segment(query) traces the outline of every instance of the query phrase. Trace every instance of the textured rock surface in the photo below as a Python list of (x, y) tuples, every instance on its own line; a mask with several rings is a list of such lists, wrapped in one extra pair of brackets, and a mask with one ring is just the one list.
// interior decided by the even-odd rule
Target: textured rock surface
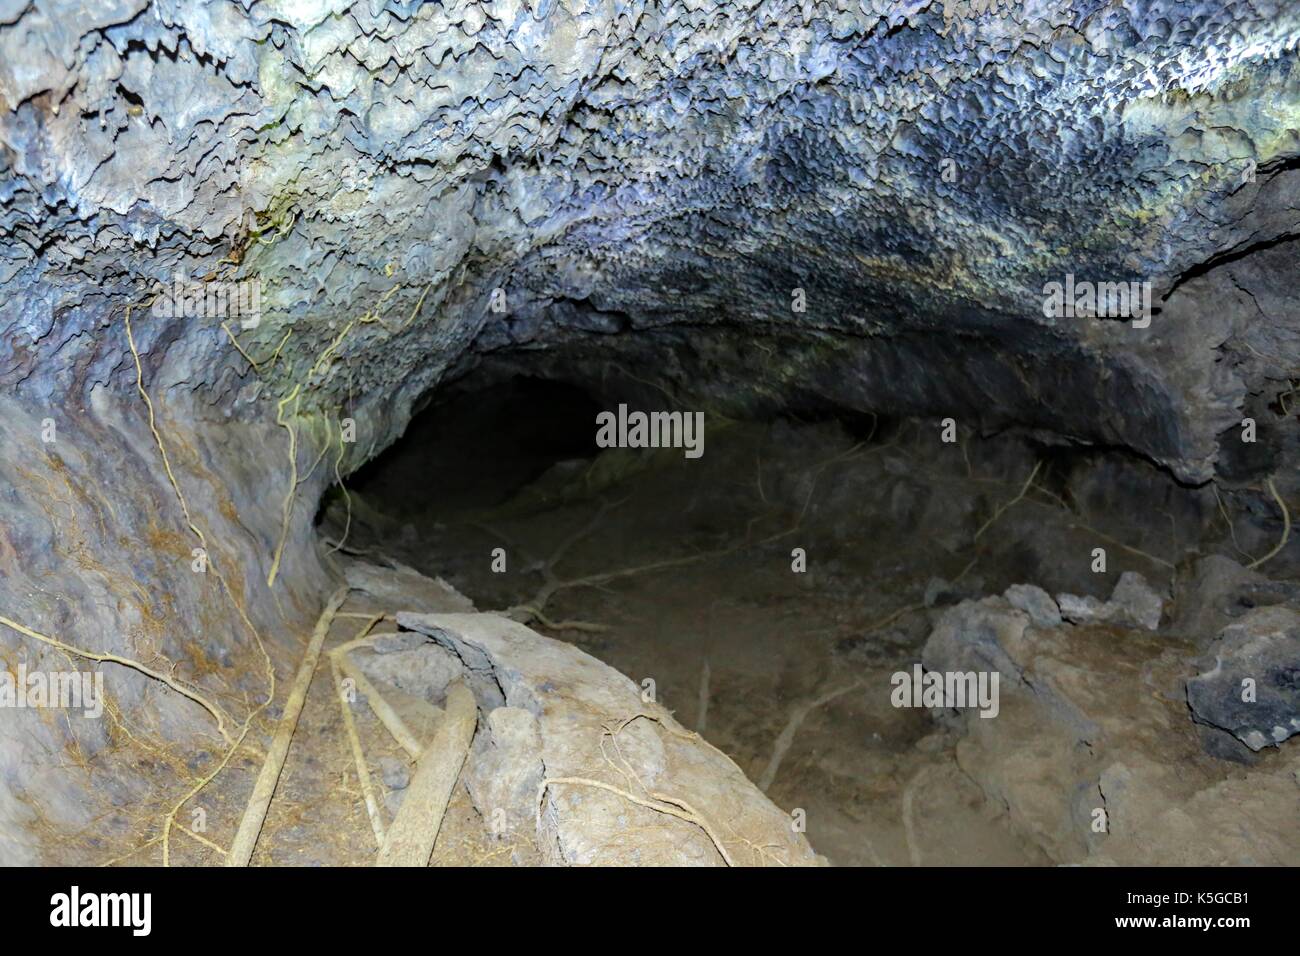
[(524, 827), (526, 832), (533, 830), (537, 810), (538, 790), (545, 776), (538, 719), (524, 708), (500, 707), (487, 714), (487, 733), (476, 736), (474, 753), (471, 758), (466, 783), (476, 808), (498, 838), (505, 839), (513, 835), (512, 828)]
[(491, 822), (494, 810), (505, 810), (506, 828), (523, 825), (533, 831), (544, 860), (553, 864), (608, 865), (722, 865), (721, 855), (702, 825), (647, 804), (672, 804), (708, 824), (736, 863), (746, 865), (815, 865), (818, 859), (789, 816), (768, 800), (725, 755), (696, 735), (685, 732), (665, 709), (644, 702), (633, 681), (573, 646), (547, 638), (505, 618), (483, 614), (400, 615), (399, 624), (429, 635), (457, 654), (476, 677), (475, 689), (493, 684), (506, 705), (490, 711), (490, 741), (480, 741), (474, 757), (485, 764), (472, 772), (471, 790), (485, 818)]
[[(1205, 753), (1186, 711), (1192, 693), (1208, 700), (1221, 688), (1212, 681), (1184, 685), (1190, 644), (1180, 637), (1090, 626), (1028, 627), (1029, 617), (998, 597), (961, 604), (945, 613), (924, 648), (925, 667), (935, 670), (1000, 669), (1002, 706), (996, 719), (984, 720), (965, 710), (953, 717), (964, 736), (956, 749), (959, 763), (995, 805), (1007, 807), (1013, 826), (1056, 861), (1130, 865), (1291, 864), (1300, 856), (1300, 832), (1295, 825), (1296, 785), (1300, 778), (1300, 751), (1272, 747), (1248, 769)], [(1253, 628), (1254, 644), (1236, 645), (1231, 668), (1264, 665), (1262, 636), (1275, 628)], [(1260, 689), (1259, 717), (1277, 708), (1276, 678), (1271, 692)], [(1291, 612), (1276, 608), (1255, 613), (1272, 615)]]
[(1041, 627), (1053, 627), (1059, 625), (1062, 621), (1060, 608), (1047, 592), (1035, 585), (1017, 584), (1007, 589), (1004, 593), (1006, 600), (1014, 607), (1029, 614), (1034, 624)]
[(1187, 702), (1197, 720), (1230, 732), (1254, 752), (1279, 744), (1300, 732), (1300, 613), (1284, 607), (1257, 609), (1224, 630), (1209, 651), (1214, 655), (1214, 668), (1187, 682)]
[[(1265, 356), (1296, 356), (1293, 288), (1255, 264), (1199, 276), (1200, 264), (1290, 237), (1295, 231), (1298, 84), (1290, 65), (1300, 14), (1289, 2), (975, 4), (954, 0), (646, 4), (587, 0), (434, 4), (406, 0), (120, 1), (102, 4), (8, 2), (0, 19), (0, 280), (10, 292), (0, 310), (0, 374), (39, 397), (123, 380), (120, 310), (176, 276), (260, 280), (262, 322), (241, 334), (243, 351), (267, 366), (255, 375), (214, 318), (153, 320), (141, 334), (148, 353), (176, 353), (207, 402), (243, 416), (299, 389), (289, 412), (349, 413), (364, 422), (359, 451), (384, 445), (401, 426), (416, 398), (467, 351), (599, 342), (628, 329), (652, 334), (617, 339), (703, 402), (734, 405), (814, 394), (857, 407), (965, 414), (991, 424), (1012, 419), (1138, 449), (1202, 479), (1248, 388), (1264, 388)], [(1179, 286), (1147, 330), (1119, 321), (1044, 318), (1043, 286), (1070, 273), (1091, 281), (1151, 280), (1156, 302)], [(747, 395), (699, 373), (759, 366)], [(739, 351), (722, 332), (740, 322), (759, 345)], [(794, 289), (805, 292), (807, 311), (792, 311)], [(1267, 250), (1292, 262), (1288, 243)]]
[(1259, 572), (1244, 567), (1231, 558), (1221, 555), (1209, 555), (1197, 562), (1193, 581), (1187, 592), (1187, 599), (1179, 609), (1174, 625), (1188, 635), (1201, 638), (1207, 643), (1216, 638), (1226, 625), (1250, 613), (1254, 609), (1287, 603), (1300, 607), (1300, 582), (1271, 580)]
[(368, 678), (385, 683), (414, 696), (422, 696), (431, 703), (442, 703), (449, 684), (461, 675), (460, 663), (452, 653), (438, 646), (425, 641), (420, 647), (369, 654), (362, 651), (354, 652), (352, 656)]
[[(310, 513), (302, 508), (290, 524), (275, 598), (265, 584), (281, 521), (279, 497), (263, 490), (285, 483), (279, 460), (245, 453), (266, 442), (273, 428), (260, 424), (234, 424), (160, 415), (156, 423), (168, 446), (172, 472), (206, 541), (206, 557), (200, 560), (200, 540), (189, 530), (147, 422), (134, 409), (115, 402), (100, 387), (83, 406), (61, 401), (53, 441), (42, 443), (41, 414), (7, 396), (0, 396), (0, 614), (26, 628), (81, 649), (137, 659), (203, 693), (227, 714), (232, 729), (269, 691), (259, 639), (282, 664), (279, 649), (310, 630), (326, 580), (311, 540)], [(101, 672), (110, 708), (102, 719), (65, 718), (57, 711), (4, 709), (0, 748), (0, 864), (28, 863), (39, 859), (38, 824), (64, 831), (84, 826), (105, 807), (130, 807), (148, 786), (144, 775), (122, 772), (113, 751), (141, 736), (156, 734), (169, 741), (192, 771), (221, 743), (213, 719), (196, 705), (133, 670), (68, 655), (0, 625), (0, 655), (7, 670)], [(320, 475), (304, 483), (307, 494), (320, 493)]]
[[(700, 407), (733, 412), (830, 403), (876, 412), (956, 415), (968, 426), (1020, 425), (1076, 440), (1129, 447), (1196, 481), (1218, 471), (1244, 487), (1277, 470), (1284, 493), (1295, 493), (1296, 438), (1273, 435), (1252, 450), (1219, 438), (1246, 413), (1259, 415), (1300, 373), (1295, 241), (1300, 213), (1300, 80), (1292, 67), (1300, 10), (1285, 0), (991, 3), (955, 0), (718, 3), (567, 0), (420, 3), (413, 0), (0, 0), (0, 609), (19, 623), (94, 648), (176, 663), (181, 677), (241, 708), (257, 698), (255, 641), (230, 610), (232, 597), (274, 647), (294, 647), (326, 584), (308, 527), (322, 489), (394, 440), (429, 387), (482, 361), (526, 361), (534, 373), (637, 388), (626, 369)], [(77, 822), (87, 781), (71, 782), (53, 753), (95, 753), (108, 730), (60, 728), (20, 714), (0, 746), (0, 855), (13, 862), (38, 853), (14, 834), (41, 818), (55, 828)], [(1158, 309), (1150, 324), (1044, 316), (1044, 285), (1072, 275), (1087, 281), (1149, 280)], [(255, 283), (260, 305), (256, 318), (165, 314), (158, 284)], [(188, 738), (189, 705), (125, 672), (112, 690), (129, 706), (153, 700), (164, 737)], [(232, 585), (191, 572), (196, 526)], [(6, 661), (46, 653), (10, 630), (0, 629)], [(160, 456), (136, 375), (157, 406)], [(138, 367), (123, 319), (133, 304)]]
[(1061, 617), (1073, 623), (1112, 623), (1123, 626), (1138, 627), (1153, 631), (1159, 627), (1162, 615), (1163, 599), (1147, 583), (1139, 572), (1127, 571), (1121, 574), (1109, 599), (1103, 602), (1094, 597), (1069, 594), (1058, 594), (1057, 601)]

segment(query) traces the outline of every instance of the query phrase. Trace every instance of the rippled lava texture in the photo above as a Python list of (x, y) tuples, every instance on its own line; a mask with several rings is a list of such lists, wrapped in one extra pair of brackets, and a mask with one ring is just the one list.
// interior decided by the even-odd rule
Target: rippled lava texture
[[(1131, 446), (1194, 480), (1211, 475), (1219, 433), (1238, 420), (1249, 393), (1266, 393), (1297, 365), (1290, 238), (1297, 224), (1298, 5), (1282, 2), (912, 0), (705, 2), (317, 0), (0, 0), (0, 380), (37, 399), (135, 386), (121, 313), (176, 277), (260, 280), (263, 316), (256, 329), (232, 325), (244, 355), (215, 318), (141, 320), (137, 338), (149, 374), (199, 393), (203, 406), (243, 418), (274, 417), (275, 401), (294, 394), (290, 410), (356, 418), (367, 428), (361, 454), (389, 443), (427, 387), (487, 351), (570, 345), (569, 373), (592, 380), (609, 356), (706, 407), (759, 406), (809, 396), (864, 409), (946, 414), (990, 426), (1012, 421), (1083, 439)], [(1045, 317), (1043, 286), (1070, 273), (1081, 279), (1151, 281), (1157, 314), (1147, 330), (1122, 321)], [(1239, 266), (1255, 250), (1278, 260), (1266, 269)]]

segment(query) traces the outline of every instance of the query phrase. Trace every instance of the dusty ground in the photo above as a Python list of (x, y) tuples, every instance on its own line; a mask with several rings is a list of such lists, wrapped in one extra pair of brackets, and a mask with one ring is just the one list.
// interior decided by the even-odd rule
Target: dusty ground
[[(783, 810), (804, 812), (812, 846), (838, 864), (1037, 864), (1061, 858), (1057, 844), (1013, 817), (1025, 808), (985, 796), (992, 784), (970, 760), (1004, 759), (1005, 751), (975, 749), (960, 727), (890, 703), (891, 674), (911, 668), (944, 608), (1023, 582), (1104, 598), (1122, 570), (1137, 569), (1174, 599), (1186, 589), (1197, 542), (1227, 528), (1211, 491), (1178, 489), (1123, 461), (1065, 454), (1012, 437), (942, 443), (937, 423), (787, 422), (714, 427), (703, 459), (687, 460), (678, 451), (595, 453), (576, 432), (548, 433), (556, 406), (533, 402), (534, 414), (515, 406), (512, 427), (486, 431), (469, 416), (444, 414), (354, 483), (346, 548), (445, 577), (484, 610), (506, 609), (544, 632), (576, 644), (650, 689), (655, 698), (731, 757)], [(253, 863), (365, 866), (376, 852), (328, 668), (317, 673)], [(1201, 787), (1251, 786), (1240, 770), (1202, 753), (1180, 696), (1195, 641), (1141, 640), (1079, 628), (1045, 643), (1081, 687), (1113, 671), (1128, 691), (1104, 694), (1115, 760), (1156, 760), (1162, 752), (1192, 768)], [(148, 729), (123, 726), (117, 744), (133, 753), (138, 799), (99, 807), (82, 833), (59, 835), (69, 862), (161, 863), (160, 827), (167, 813), (221, 756), (217, 741), (184, 757), (150, 747)], [(274, 706), (259, 719), (227, 770), (178, 813), (168, 848), (172, 864), (221, 863), (280, 713)], [(535, 847), (492, 843), (462, 787), (456, 791), (433, 863), (499, 866), (536, 861)], [(363, 703), (352, 710), (388, 820), (401, 802), (402, 788), (386, 784), (379, 764), (410, 770), (411, 762)], [(407, 609), (355, 593), (331, 630), (326, 650), (353, 637), (367, 615)], [(1031, 716), (1010, 724), (1006, 745), (1031, 749), (1046, 741)], [(274, 651), (282, 703), (302, 645), (280, 644)], [(337, 499), (326, 510), (321, 533), (338, 538), (345, 510)], [(1089, 566), (1096, 546), (1107, 547), (1111, 565), (1100, 575)], [(587, 430), (588, 410), (576, 401), (562, 407)], [(1037, 796), (1058, 804), (1054, 778)], [(794, 571), (794, 549), (803, 549), (807, 570)], [(506, 570), (492, 569), (497, 548), (505, 549)]]
[[(252, 865), (372, 865), (377, 845), (367, 817), (330, 669), (323, 656), (309, 691), (253, 860)], [(168, 812), (215, 768), (225, 750), (216, 736), (186, 759), (153, 742), (147, 729), (126, 724), (116, 717), (116, 743), (99, 759), (128, 760), (139, 799), (127, 805), (97, 807), (88, 825), (79, 832), (50, 834), (62, 857), (53, 862), (82, 865), (162, 865), (164, 858), (162, 834)], [(274, 648), (278, 683), (277, 702), (263, 712), (224, 770), (178, 813), (166, 844), (169, 865), (222, 865), (263, 762), (303, 649)], [(434, 865), (509, 865), (515, 846), (490, 841), (463, 787), (456, 789), (432, 861)], [(387, 786), (380, 768), (381, 760), (413, 772), (414, 765), (375, 716), (361, 694), (351, 708), (387, 823), (400, 805), (404, 789)], [(335, 619), (324, 647), (325, 652), (357, 636), (370, 617), (392, 610), (365, 593), (354, 592)], [(395, 624), (384, 619), (369, 632), (374, 636), (393, 632)]]
[[(1206, 517), (1204, 500), (1191, 493), (1156, 491), (1158, 520), (1138, 521), (1134, 507), (1074, 500), (1099, 484), (1096, 472), (1114, 465), (1069, 463), (1015, 439), (945, 445), (925, 422), (872, 429), (867, 421), (848, 431), (838, 423), (736, 425), (709, 433), (707, 455), (690, 461), (677, 452), (611, 452), (552, 465), (540, 454), (530, 461), (541, 476), (521, 486), (530, 458), (498, 468), (512, 435), (468, 437), (445, 425), (359, 483), (351, 543), (446, 577), (485, 609), (547, 604), (521, 614), (545, 632), (572, 641), (639, 682), (652, 681), (657, 699), (731, 756), (783, 809), (804, 809), (813, 846), (840, 864), (1042, 863), (1043, 852), (1008, 826), (1005, 810), (990, 803), (956, 762), (955, 742), (922, 711), (890, 706), (890, 675), (917, 660), (940, 606), (1023, 582), (1105, 597), (1120, 569), (1136, 568), (1167, 589)], [(1102, 543), (1114, 554), (1108, 574), (1091, 574), (1090, 551)], [(806, 550), (807, 571), (792, 571), (793, 548)], [(494, 548), (506, 549), (506, 571), (492, 571)]]

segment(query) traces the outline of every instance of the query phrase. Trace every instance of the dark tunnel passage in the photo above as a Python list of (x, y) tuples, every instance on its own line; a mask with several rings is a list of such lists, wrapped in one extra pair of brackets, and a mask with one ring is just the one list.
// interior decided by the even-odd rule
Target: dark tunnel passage
[[(691, 459), (682, 448), (598, 447), (599, 415), (618, 409), (673, 410), (667, 390), (594, 393), (576, 385), (520, 373), (524, 360), (474, 371), (429, 398), (401, 439), (328, 497), (319, 517), (322, 536), (355, 556), (445, 579), (483, 611), (498, 611), (612, 665), (735, 761), (779, 805), (804, 811), (812, 847), (852, 864), (1040, 863), (1087, 851), (1091, 807), (1082, 805), (1028, 829), (1013, 808), (989, 806), (985, 789), (1021, 787), (1014, 756), (1038, 731), (962, 749), (964, 709), (954, 707), (940, 723), (893, 692), (920, 659), (928, 672), (990, 663), (989, 648), (949, 646), (935, 639), (954, 623), (992, 634), (1028, 620), (1060, 641), (1061, 668), (1101, 676), (1117, 663), (1172, 681), (1179, 666), (1150, 643), (1119, 635), (1177, 626), (1203, 610), (1194, 564), (1225, 543), (1220, 491), (1185, 484), (1133, 452), (1046, 441), (1026, 430), (981, 434), (949, 420), (900, 419), (819, 405), (748, 421), (705, 414), (704, 455)], [(1186, 725), (1188, 759), (1251, 763), (1257, 756), (1222, 730)], [(1032, 785), (1071, 806), (1077, 760), (1064, 739), (1046, 753)], [(1104, 693), (1096, 705), (1138, 728), (1153, 719), (1142, 703)], [(1012, 685), (1002, 684), (1010, 719), (1028, 721)], [(1239, 600), (1268, 604), (1282, 596), (1257, 589)], [(1001, 708), (996, 690), (983, 706), (995, 717)]]
[(387, 450), (357, 472), (349, 483), (354, 494), (386, 500), (401, 513), (436, 514), (439, 509), (495, 506), (561, 460), (593, 457), (598, 451), (593, 423), (601, 405), (579, 387), (532, 378), (514, 377), (493, 388), (461, 388), (436, 396), (412, 421), (398, 446)]
[[(113, 0), (0, 0), (0, 865), (649, 866), (1235, 866), (1300, 863), (1300, 321), (1300, 4), (1290, 0), (817, 0)], [(989, 912), (1006, 900), (924, 890), (925, 920), (958, 896)], [(1055, 905), (1104, 911), (1055, 892)]]

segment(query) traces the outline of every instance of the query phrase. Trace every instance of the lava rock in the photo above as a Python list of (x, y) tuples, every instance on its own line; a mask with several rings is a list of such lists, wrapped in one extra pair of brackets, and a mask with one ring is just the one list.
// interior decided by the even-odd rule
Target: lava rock
[[(641, 690), (632, 680), (567, 643), (549, 639), (510, 619), (494, 614), (418, 615), (398, 612), (398, 625), (447, 641), (466, 659), (474, 652), (489, 663), (484, 676), (515, 706), (489, 709), (486, 733), (481, 731), (467, 766), (471, 796), (490, 830), (497, 834), (525, 831), (534, 837), (544, 863), (570, 865), (653, 865), (662, 859), (678, 865), (726, 865), (718, 846), (698, 827), (665, 827), (662, 814), (610, 792), (573, 781), (616, 763), (612, 772), (652, 792), (671, 786), (674, 792), (690, 793), (693, 805), (713, 807), (739, 842), (762, 845), (761, 853), (737, 842), (746, 864), (822, 865), (803, 834), (792, 832), (787, 814), (763, 795), (732, 760), (681, 728), (667, 711), (642, 699)], [(552, 783), (542, 790), (542, 770)]]
[(1057, 600), (1061, 616), (1073, 624), (1107, 623), (1130, 627), (1139, 627), (1153, 631), (1158, 629), (1163, 611), (1163, 600), (1138, 572), (1126, 571), (1121, 576), (1109, 600), (1103, 602), (1093, 596), (1058, 595)]
[(380, 776), (385, 786), (392, 790), (405, 790), (410, 784), (410, 771), (406, 763), (391, 756), (382, 756), (378, 761)]
[(949, 582), (941, 578), (935, 577), (928, 581), (924, 592), (923, 603), (928, 609), (942, 604), (948, 605), (956, 603), (959, 599)]
[(1126, 570), (1121, 576), (1113, 591), (1109, 602), (1115, 609), (1115, 619), (1122, 623), (1130, 624), (1154, 631), (1159, 628), (1163, 607), (1163, 599), (1146, 581), (1140, 573)]
[(1198, 560), (1195, 569), (1195, 577), (1185, 600), (1181, 600), (1176, 620), (1177, 627), (1189, 635), (1208, 642), (1214, 639), (1221, 629), (1255, 609), (1283, 604), (1300, 604), (1300, 587), (1291, 582), (1275, 581), (1224, 555), (1210, 555)]
[(1003, 595), (1012, 606), (1029, 614), (1034, 624), (1039, 627), (1056, 627), (1062, 623), (1061, 611), (1057, 604), (1047, 592), (1041, 588), (1030, 584), (1019, 584), (1009, 587)]
[(422, 639), (415, 648), (403, 650), (391, 650), (387, 653), (374, 653), (354, 652), (352, 658), (370, 680), (389, 684), (407, 693), (433, 703), (439, 703), (443, 698), (448, 685), (463, 674), (463, 667), (459, 659), (445, 648), (430, 642), (422, 635), (416, 635)]
[(1067, 593), (1057, 595), (1058, 608), (1064, 620), (1076, 624), (1091, 623), (1106, 619), (1106, 604), (1093, 596), (1079, 596)]
[(1254, 610), (1243, 619), (1225, 628), (1212, 646), (1213, 666), (1187, 682), (1187, 700), (1196, 721), (1228, 731), (1254, 752), (1279, 744), (1300, 731), (1300, 614), (1284, 607)]
[(420, 647), (428, 642), (428, 637), (415, 632), (401, 632), (399, 633), (382, 635), (374, 638), (370, 645), (376, 654), (387, 654), (412, 650)]
[(527, 821), (530, 810), (536, 805), (538, 788), (543, 778), (542, 747), (538, 722), (532, 713), (521, 708), (499, 707), (490, 712), (487, 719), (488, 733), (479, 736), (471, 768), (465, 779), (472, 799), (494, 836), (503, 837), (511, 826)]

